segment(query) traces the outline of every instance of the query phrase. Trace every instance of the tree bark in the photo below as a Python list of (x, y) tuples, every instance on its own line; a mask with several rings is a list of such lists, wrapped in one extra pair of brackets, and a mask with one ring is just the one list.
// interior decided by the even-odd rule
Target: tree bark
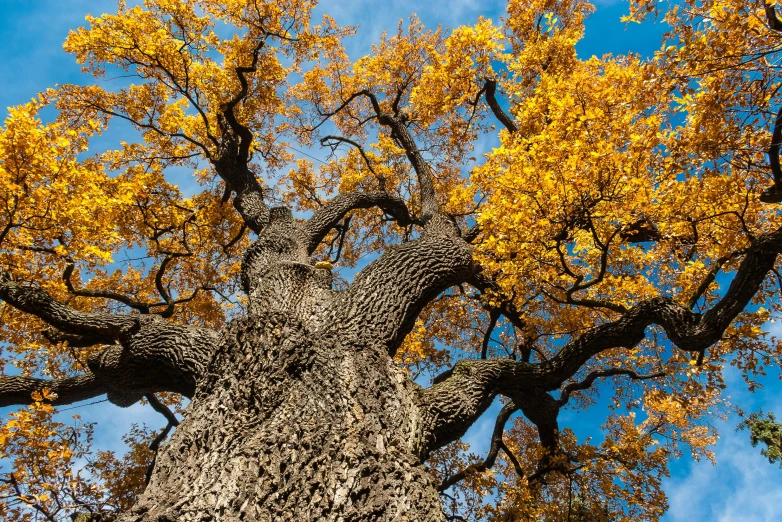
[(299, 319), (275, 311), (235, 321), (224, 330), (220, 343), (184, 419), (171, 440), (162, 447), (149, 486), (133, 510), (120, 519), (125, 521), (256, 520), (430, 521), (444, 520), (436, 485), (422, 462), (421, 415), (415, 401), (421, 390), (380, 349), (365, 349), (346, 338), (327, 333), (313, 335)]

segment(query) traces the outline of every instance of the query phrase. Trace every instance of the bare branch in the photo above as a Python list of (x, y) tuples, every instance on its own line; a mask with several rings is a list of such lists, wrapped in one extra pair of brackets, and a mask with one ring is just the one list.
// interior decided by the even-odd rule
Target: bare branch
[(503, 111), (496, 99), (496, 92), (497, 82), (493, 79), (487, 79), (484, 86), (486, 100), (491, 110), (497, 118), (510, 133), (515, 133), (518, 131), (518, 127), (509, 115)]
[(335, 147), (335, 144), (329, 142), (345, 143), (354, 147), (358, 150), (368, 169), (381, 183), (381, 189), (384, 189), (384, 180), (377, 174), (372, 165), (371, 162), (362, 146), (358, 143), (348, 138), (342, 137), (343, 136), (328, 135), (320, 139), (321, 145), (326, 146)]
[(498, 309), (492, 309), (489, 313), (489, 324), (485, 332), (482, 344), (481, 355), (481, 359), (486, 359), (488, 355), (488, 348), (492, 333), (495, 327), (500, 316), (500, 313)]
[(149, 313), (149, 309), (152, 304), (139, 302), (121, 294), (109, 291), (86, 289), (77, 289), (73, 286), (72, 277), (75, 267), (74, 263), (68, 263), (63, 274), (63, 280), (68, 291), (74, 295), (84, 297), (109, 299), (117, 301), (144, 314)]
[(488, 453), (483, 462), (473, 464), (451, 476), (445, 479), (438, 487), (438, 491), (444, 491), (462, 480), (470, 474), (477, 473), (481, 473), (493, 467), (500, 449), (505, 447), (503, 440), (504, 427), (511, 415), (520, 409), (512, 402), (505, 405), (500, 412), (496, 420), (491, 440), (491, 445)]
[(651, 374), (639, 374), (632, 370), (626, 369), (615, 369), (610, 369), (595, 371), (591, 372), (583, 381), (569, 384), (563, 389), (560, 397), (557, 402), (563, 407), (568, 401), (573, 392), (590, 388), (597, 379), (612, 376), (621, 375), (625, 375), (634, 380), (644, 380), (666, 376), (665, 372), (658, 372)]

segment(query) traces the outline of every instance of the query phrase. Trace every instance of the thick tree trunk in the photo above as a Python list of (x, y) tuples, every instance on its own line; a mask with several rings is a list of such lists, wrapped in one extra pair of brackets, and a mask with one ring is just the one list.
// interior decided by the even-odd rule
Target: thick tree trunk
[(220, 345), (196, 391), (186, 418), (161, 450), (149, 486), (133, 510), (120, 518), (125, 521), (256, 520), (412, 521), (445, 520), (433, 478), (422, 465), (421, 416), (414, 402), (420, 391), (383, 351), (385, 347), (360, 346), (331, 334), (311, 334), (300, 322), (284, 313), (265, 313), (232, 322), (224, 331)]

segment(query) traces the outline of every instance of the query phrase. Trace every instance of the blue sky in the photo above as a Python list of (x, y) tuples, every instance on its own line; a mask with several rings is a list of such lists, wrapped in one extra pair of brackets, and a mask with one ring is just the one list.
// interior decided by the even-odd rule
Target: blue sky
[[(782, 471), (768, 464), (756, 449), (750, 447), (746, 432), (734, 432), (739, 420), (733, 415), (727, 422), (717, 423), (722, 435), (716, 448), (717, 464), (713, 466), (707, 462), (695, 463), (688, 458), (672, 463), (671, 478), (664, 482), (671, 508), (665, 520), (738, 521), (756, 522), (779, 520), (782, 507)], [(86, 13), (97, 15), (115, 10), (116, 2), (103, 0), (0, 0), (3, 11), (0, 28), (0, 106), (5, 107), (26, 102), (41, 90), (59, 83), (89, 83), (92, 78), (83, 76), (73, 58), (62, 51), (61, 45), (69, 29), (82, 25)], [(323, 2), (319, 10), (331, 14), (341, 24), (360, 25), (358, 35), (350, 41), (348, 51), (353, 59), (366, 52), (383, 30), (395, 31), (398, 20), (415, 11), (431, 28), (439, 23), (449, 27), (474, 22), (480, 14), (497, 20), (505, 4), (497, 0), (436, 0), (424, 3), (412, 0), (379, 1), (333, 0)], [(625, 26), (618, 19), (628, 8), (621, 0), (597, 0), (597, 12), (588, 20), (586, 38), (577, 48), (581, 57), (632, 52), (649, 56), (658, 46), (664, 26), (651, 24)], [(121, 436), (132, 422), (146, 422), (153, 428), (163, 424), (162, 418), (138, 404), (130, 408), (120, 409), (105, 403), (76, 409), (86, 421), (100, 421), (97, 443), (106, 448), (123, 451)], [(749, 411), (762, 406), (764, 410), (782, 412), (781, 387), (776, 373), (765, 379), (767, 385), (756, 394), (748, 394), (736, 372), (728, 372), (732, 401)], [(470, 431), (467, 437), (476, 453), (487, 449), (494, 418), (487, 414)], [(588, 429), (588, 421), (573, 415), (566, 421), (576, 429)], [(493, 144), (490, 138), (478, 145), (478, 152), (488, 150)], [(113, 129), (106, 139), (113, 139), (124, 131)]]

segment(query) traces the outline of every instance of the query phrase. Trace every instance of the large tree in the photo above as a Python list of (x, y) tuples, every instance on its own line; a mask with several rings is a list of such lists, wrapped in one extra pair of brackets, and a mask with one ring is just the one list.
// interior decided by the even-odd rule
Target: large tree
[[(235, 520), (458, 520), (460, 516), (496, 520), (656, 520), (667, 506), (659, 485), (668, 461), (685, 450), (706, 457), (716, 437), (710, 421), (725, 411), (723, 372), (728, 365), (738, 366), (749, 382), (776, 360), (781, 348), (767, 340), (762, 327), (779, 308), (777, 258), (782, 249), (780, 142), (782, 131), (779, 58), (782, 26), (772, 5), (746, 0), (686, 0), (661, 13), (671, 28), (659, 52), (647, 60), (633, 55), (580, 59), (574, 51), (592, 7), (581, 0), (510, 0), (501, 24), (480, 18), (474, 25), (429, 31), (414, 17), (377, 43), (370, 54), (351, 63), (342, 45), (355, 29), (338, 27), (330, 17), (311, 22), (312, 0), (150, 0), (95, 18), (69, 36), (64, 46), (99, 80), (93, 85), (62, 85), (11, 111), (0, 134), (0, 291), (4, 361), (19, 368), (0, 380), (0, 406), (26, 405), (0, 429), (0, 450), (12, 467), (0, 481), (3, 517), (58, 520), (78, 511), (86, 518), (132, 521)], [(121, 408), (145, 400), (169, 421), (160, 434), (137, 428), (127, 438), (134, 450), (121, 461), (109, 453), (88, 455), (92, 425), (65, 426), (51, 417), (57, 407), (102, 396)], [(612, 398), (602, 440), (580, 439), (559, 421), (564, 410), (587, 411), (600, 391)], [(498, 397), (502, 404), (487, 456), (465, 457), (460, 439)], [(136, 131), (109, 150), (89, 152), (110, 122)], [(663, 5), (647, 0), (632, 2), (627, 21), (637, 23)], [(475, 160), (475, 143), (486, 134), (499, 135), (498, 147)], [(188, 197), (173, 182), (193, 173), (202, 188)], [(304, 147), (330, 154), (319, 166), (292, 153)], [(169, 408), (188, 398), (181, 421)]]

